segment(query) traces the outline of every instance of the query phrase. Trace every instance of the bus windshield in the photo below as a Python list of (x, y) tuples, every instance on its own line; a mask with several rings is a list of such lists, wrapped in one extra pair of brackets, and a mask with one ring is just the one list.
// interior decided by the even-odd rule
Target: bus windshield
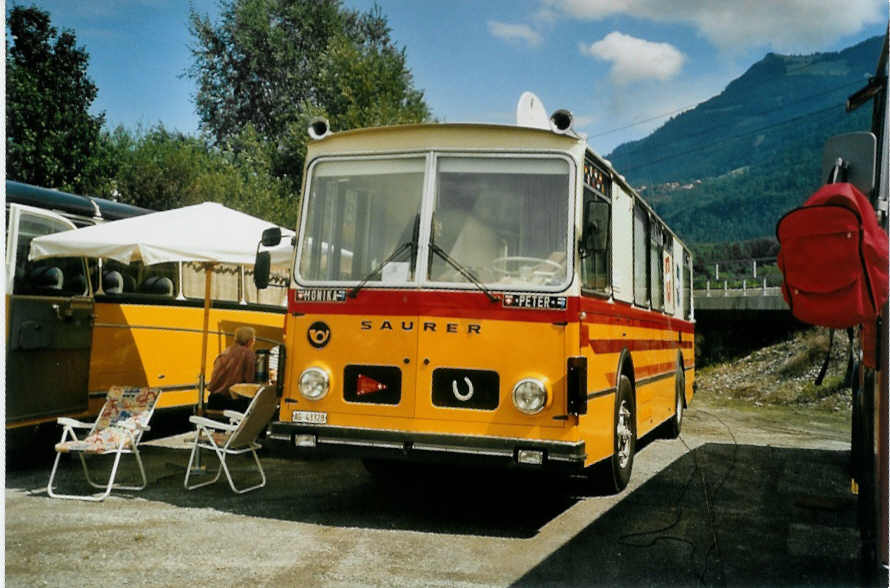
[[(343, 281), (352, 282), (364, 279), (401, 245), (412, 240), (423, 194), (425, 158), (404, 158), (400, 159), (360, 159), (344, 161), (323, 161), (314, 166), (298, 264), (299, 274), (305, 280), (330, 282)], [(370, 281), (413, 281), (410, 257), (406, 252), (405, 259), (393, 259), (384, 271), (370, 277)]]
[[(564, 283), (567, 278), (567, 223), (569, 192), (568, 162), (561, 159), (443, 157), (438, 160), (436, 201), (430, 240), (485, 284), (494, 286), (527, 287), (553, 286)], [(430, 258), (428, 280), (439, 283), (467, 282), (466, 278), (444, 259), (438, 256)]]
[[(416, 157), (320, 161), (313, 166), (297, 265), (300, 279), (309, 282), (364, 282), (393, 285), (421, 282), (446, 287), (470, 287), (473, 280), (495, 287), (550, 289), (568, 283), (569, 221), (570, 177), (568, 160), (555, 157), (440, 156), (436, 157), (434, 182), (425, 182), (426, 158)], [(425, 186), (433, 190), (427, 206), (423, 206)], [(418, 244), (419, 235), (429, 235), (429, 243)], [(417, 255), (426, 248), (427, 256)], [(425, 268), (416, 267), (425, 260)]]

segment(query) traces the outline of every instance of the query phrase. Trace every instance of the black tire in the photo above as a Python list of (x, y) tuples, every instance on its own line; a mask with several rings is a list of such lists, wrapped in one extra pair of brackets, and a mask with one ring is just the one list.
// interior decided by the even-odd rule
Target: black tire
[(627, 485), (631, 476), (636, 447), (636, 427), (635, 404), (633, 396), (633, 387), (629, 378), (625, 375), (621, 375), (617, 386), (615, 410), (613, 422), (613, 454), (610, 459), (609, 478), (609, 489), (617, 493), (624, 489)]
[(668, 422), (666, 429), (666, 437), (672, 439), (676, 439), (681, 433), (685, 404), (685, 377), (681, 364), (678, 368), (678, 372), (675, 379), (675, 413)]

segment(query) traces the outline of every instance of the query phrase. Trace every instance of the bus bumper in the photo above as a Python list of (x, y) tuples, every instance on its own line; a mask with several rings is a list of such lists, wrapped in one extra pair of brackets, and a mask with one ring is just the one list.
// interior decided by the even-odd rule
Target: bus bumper
[(422, 433), (397, 431), (273, 422), (269, 427), (265, 443), (279, 450), (289, 449), (301, 453), (317, 451), (329, 454), (413, 461), (467, 463), (507, 467), (515, 466), (553, 470), (576, 471), (583, 469), (587, 457), (584, 441), (573, 442), (496, 437)]

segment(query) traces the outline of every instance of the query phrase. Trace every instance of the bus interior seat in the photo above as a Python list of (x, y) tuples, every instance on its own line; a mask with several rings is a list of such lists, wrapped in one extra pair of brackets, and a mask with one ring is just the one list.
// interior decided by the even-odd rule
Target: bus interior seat
[(136, 281), (134, 277), (128, 274), (124, 273), (122, 276), (123, 280), (123, 292), (136, 292)]
[(87, 291), (87, 285), (84, 275), (79, 273), (71, 279), (66, 287), (67, 292), (74, 295), (84, 295)]
[(124, 279), (120, 272), (116, 271), (109, 271), (103, 273), (102, 283), (104, 292), (108, 294), (122, 294), (124, 291)]
[(148, 276), (140, 285), (139, 292), (153, 294), (157, 294), (167, 296), (174, 296), (174, 286), (172, 281), (170, 278), (162, 276)]
[(47, 290), (62, 290), (64, 283), (64, 274), (60, 268), (53, 266), (43, 266), (31, 270), (29, 274), (29, 281), (32, 287), (36, 289)]

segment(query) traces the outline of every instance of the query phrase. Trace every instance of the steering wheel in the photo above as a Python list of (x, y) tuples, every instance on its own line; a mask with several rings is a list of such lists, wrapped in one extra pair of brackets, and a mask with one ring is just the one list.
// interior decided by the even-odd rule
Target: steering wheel
[(508, 269), (508, 264), (520, 264), (529, 265), (533, 267), (542, 265), (546, 268), (532, 270), (532, 275), (538, 277), (551, 278), (559, 272), (563, 271), (563, 267), (560, 263), (547, 259), (534, 257), (518, 256), (506, 256), (492, 260), (490, 266), (493, 271), (504, 276), (515, 278), (523, 278), (523, 273), (521, 268), (512, 270)]

